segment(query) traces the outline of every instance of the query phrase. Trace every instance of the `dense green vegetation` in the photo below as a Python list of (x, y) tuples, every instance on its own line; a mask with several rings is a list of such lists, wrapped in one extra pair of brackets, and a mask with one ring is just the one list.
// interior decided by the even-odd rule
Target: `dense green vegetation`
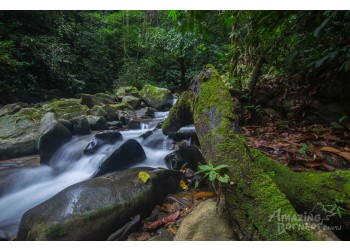
[(326, 87), (332, 84), (343, 84), (349, 76), (350, 60), (350, 11), (345, 11), (0, 11), (0, 81), (2, 102), (10, 102), (12, 96), (28, 101), (39, 101), (59, 96), (72, 96), (82, 93), (92, 93), (110, 91), (120, 85), (131, 85), (140, 87), (147, 83), (163, 86), (176, 90), (185, 89), (189, 82), (202, 66), (208, 63), (214, 64), (221, 74), (226, 74), (228, 83), (236, 87), (253, 89), (258, 79), (270, 79), (276, 77), (284, 77), (303, 83), (312, 83)]

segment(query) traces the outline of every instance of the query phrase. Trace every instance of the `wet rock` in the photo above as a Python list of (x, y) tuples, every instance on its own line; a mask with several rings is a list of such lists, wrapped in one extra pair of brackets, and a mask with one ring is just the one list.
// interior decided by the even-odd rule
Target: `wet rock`
[(106, 104), (115, 104), (116, 102), (115, 96), (111, 94), (102, 93), (98, 93), (93, 96), (95, 96), (99, 98), (101, 102), (101, 103)]
[(112, 153), (99, 167), (97, 171), (93, 175), (93, 177), (97, 177), (113, 172), (122, 170), (128, 168), (132, 165), (142, 161), (146, 159), (146, 155), (141, 145), (137, 141), (133, 139), (129, 139)]
[(15, 103), (13, 104), (8, 104), (0, 108), (0, 117), (2, 116), (9, 115), (13, 114), (17, 112), (24, 107), (22, 106), (24, 105), (20, 105), (20, 103)]
[(70, 121), (63, 119), (59, 119), (58, 121), (64, 126), (70, 130), (72, 133), (73, 131), (73, 125)]
[(138, 214), (132, 218), (129, 222), (112, 234), (107, 238), (107, 241), (117, 241), (126, 240), (128, 235), (138, 228), (137, 227), (140, 225), (140, 218), (141, 218), (139, 214)]
[(123, 127), (123, 123), (120, 121), (114, 121), (110, 122), (107, 122), (107, 125), (109, 129), (113, 130), (117, 129), (121, 129)]
[(117, 104), (107, 104), (103, 106), (102, 105), (103, 110), (107, 113), (107, 116), (105, 117), (108, 121), (119, 120), (120, 120), (118, 117), (118, 112), (125, 111), (132, 111), (133, 109), (129, 104), (125, 103), (121, 103)]
[(131, 107), (135, 109), (139, 107), (140, 106), (140, 102), (141, 102), (140, 98), (132, 96), (124, 96), (122, 99), (122, 103), (126, 103), (130, 105)]
[[(43, 203), (29, 210), (22, 216), (17, 237), (18, 240), (105, 240), (114, 232), (125, 225), (135, 215), (140, 214), (141, 220), (149, 215), (155, 205), (161, 203), (167, 193), (175, 192), (178, 189), (179, 173), (171, 170), (151, 170), (148, 168), (137, 168), (118, 172), (105, 178), (95, 178), (75, 184), (67, 188)], [(138, 177), (138, 171), (145, 171), (149, 173), (151, 177), (145, 185)]]
[(143, 134), (138, 137), (141, 138), (145, 139), (152, 135), (154, 133), (152, 131), (148, 131)]
[(142, 118), (154, 118), (156, 110), (150, 107), (146, 107), (144, 108), (143, 108), (139, 110), (135, 111), (136, 116)]
[(193, 209), (183, 220), (177, 232), (175, 239), (177, 241), (230, 241), (236, 239), (232, 226), (229, 224), (229, 220), (223, 215), (219, 215), (217, 212), (216, 202), (212, 200), (206, 200)]
[(173, 139), (176, 142), (184, 140), (191, 140), (191, 144), (197, 144), (198, 140), (198, 139), (195, 128), (182, 128), (177, 132), (171, 133), (169, 134), (169, 138)]
[(93, 130), (103, 130), (108, 129), (106, 119), (102, 116), (89, 116), (91, 115), (87, 116), (87, 119), (90, 125), (90, 128)]
[(71, 120), (79, 116), (85, 115), (86, 116), (87, 115), (88, 107), (80, 104), (80, 99), (61, 99), (59, 100), (55, 100), (51, 102), (48, 104), (43, 105), (42, 108), (45, 112), (54, 111), (59, 119)]
[(44, 113), (41, 110), (32, 108), (23, 108), (15, 114), (0, 117), (0, 159), (5, 159), (29, 155), (38, 153), (39, 125), (41, 119)]
[(115, 130), (106, 130), (108, 131), (103, 131), (96, 134), (90, 141), (84, 151), (84, 154), (87, 155), (91, 155), (97, 152), (98, 149), (105, 145), (112, 144), (113, 144), (118, 141), (121, 141), (123, 137), (122, 136), (120, 132)]
[(40, 122), (40, 136), (38, 146), (39, 147), (40, 161), (41, 164), (48, 164), (49, 161), (58, 149), (60, 147), (71, 139), (72, 135), (70, 130), (61, 124), (57, 119), (55, 113), (50, 112), (45, 114), (42, 118)]
[(158, 235), (157, 235), (152, 238), (148, 240), (150, 241), (172, 241), (174, 240), (170, 232), (165, 228), (161, 228), (158, 232)]
[(86, 116), (80, 116), (70, 120), (73, 125), (73, 133), (81, 135), (90, 134), (91, 131), (90, 126), (90, 125)]
[(136, 120), (130, 120), (128, 123), (128, 128), (132, 130), (137, 130), (141, 129), (141, 122)]
[(93, 95), (87, 94), (82, 94), (81, 97), (81, 103), (82, 105), (86, 105), (87, 107), (91, 109), (92, 108), (96, 105), (100, 105), (102, 104), (101, 100), (97, 97)]
[(116, 112), (118, 113), (117, 114), (119, 121), (121, 121), (124, 125), (128, 125), (126, 124), (131, 120), (133, 116), (133, 112), (129, 110), (120, 110)]
[(164, 159), (165, 163), (168, 168), (178, 170), (185, 166), (192, 169), (195, 171), (199, 170), (198, 169), (198, 165), (202, 165), (207, 163), (206, 162), (201, 152), (197, 146), (193, 145), (189, 146), (186, 145), (182, 146), (177, 150), (167, 155)]
[(103, 106), (99, 106), (97, 105), (95, 106), (89, 110), (87, 112), (88, 115), (98, 116), (102, 116), (106, 118), (108, 117), (107, 112), (101, 107)]
[(160, 88), (150, 85), (146, 84), (148, 85), (144, 85), (143, 89), (140, 92), (140, 96), (143, 100), (146, 103), (152, 107), (156, 109), (161, 109), (170, 108), (172, 105), (173, 96), (170, 90), (164, 88)]
[(116, 94), (117, 98), (121, 99), (125, 96), (130, 96), (139, 97), (139, 92), (136, 87), (130, 86), (123, 86), (119, 88), (116, 92)]
[(7, 233), (2, 230), (0, 230), (0, 241), (10, 241), (11, 239), (11, 238)]

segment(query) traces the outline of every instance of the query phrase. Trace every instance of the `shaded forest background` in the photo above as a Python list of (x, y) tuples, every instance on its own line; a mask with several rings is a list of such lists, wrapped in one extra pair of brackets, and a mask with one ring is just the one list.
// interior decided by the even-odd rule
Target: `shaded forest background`
[(345, 98), (350, 92), (349, 79), (350, 57), (350, 11), (345, 11), (0, 11), (0, 105), (16, 101), (37, 102), (54, 98), (78, 96), (82, 93), (93, 93), (111, 91), (121, 85), (135, 86), (139, 88), (148, 83), (178, 91), (186, 89), (190, 81), (206, 63), (214, 64), (231, 88), (246, 89), (253, 93), (257, 81), (272, 81), (276, 79), (315, 87), (318, 92), (330, 98)]

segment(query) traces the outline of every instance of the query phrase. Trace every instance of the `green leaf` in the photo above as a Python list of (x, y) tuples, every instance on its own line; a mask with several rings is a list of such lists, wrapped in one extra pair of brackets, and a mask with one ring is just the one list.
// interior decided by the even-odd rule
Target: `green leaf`
[(138, 178), (140, 179), (146, 184), (149, 179), (150, 179), (150, 175), (148, 173), (144, 172), (139, 172), (138, 174)]
[(227, 168), (230, 166), (226, 165), (220, 165), (216, 167), (213, 169), (213, 170), (217, 171), (221, 169)]
[(210, 181), (214, 181), (216, 178), (217, 174), (218, 173), (214, 171), (210, 171), (209, 175), (209, 179)]
[(208, 165), (213, 169), (213, 164), (209, 161)]
[(343, 116), (339, 118), (339, 123), (342, 123), (346, 118), (347, 120), (347, 116)]
[(197, 179), (195, 182), (195, 187), (193, 188), (197, 189), (199, 185), (199, 181)]
[(208, 165), (203, 165), (198, 167), (200, 168), (198, 169), (203, 170), (209, 170), (212, 168)]
[(230, 179), (228, 175), (226, 173), (223, 177), (221, 176), (218, 177), (218, 181), (222, 183), (228, 183), (229, 179)]
[(298, 151), (299, 153), (304, 154), (305, 154), (306, 150), (308, 149), (308, 145), (304, 143), (301, 143), (301, 147), (302, 146)]

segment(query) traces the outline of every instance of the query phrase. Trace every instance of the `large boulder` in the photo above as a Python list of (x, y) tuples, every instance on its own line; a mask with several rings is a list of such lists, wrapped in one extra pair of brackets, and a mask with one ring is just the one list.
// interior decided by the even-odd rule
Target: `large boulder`
[(118, 141), (120, 141), (123, 139), (122, 135), (119, 131), (113, 130), (109, 130), (105, 131), (102, 131), (96, 134), (90, 141), (84, 151), (84, 154), (87, 155), (91, 155), (97, 152), (98, 149), (105, 145), (113, 144)]
[(177, 170), (181, 169), (182, 166), (187, 166), (185, 167), (190, 168), (196, 171), (198, 170), (198, 165), (202, 165), (206, 164), (206, 162), (201, 152), (198, 147), (194, 145), (190, 146), (185, 145), (180, 147), (179, 148), (179, 149), (167, 155), (164, 160), (168, 168)]
[(103, 106), (102, 105), (102, 109), (107, 113), (107, 116), (105, 117), (108, 121), (117, 120), (118, 120), (118, 111), (132, 111), (133, 109), (129, 104), (125, 103), (121, 103), (117, 104), (107, 104)]
[(86, 116), (84, 115), (71, 119), (70, 122), (72, 123), (73, 127), (73, 133), (81, 135), (90, 134), (91, 131), (89, 122)]
[[(154, 206), (161, 203), (166, 194), (176, 191), (178, 187), (179, 173), (175, 171), (167, 170), (151, 170), (148, 168), (135, 168), (119, 172), (104, 178), (96, 178), (75, 184), (67, 188), (43, 203), (29, 210), (22, 216), (17, 237), (18, 240), (105, 240), (114, 232), (121, 228), (134, 216), (140, 214), (141, 220), (150, 214)], [(145, 183), (137, 177), (140, 171), (147, 172), (150, 174), (150, 179)]]
[(97, 105), (95, 106), (89, 110), (87, 112), (88, 115), (98, 116), (102, 116), (106, 118), (108, 117), (107, 113), (102, 107), (102, 106)]
[(112, 153), (108, 158), (104, 160), (97, 170), (93, 175), (93, 177), (97, 177), (113, 172), (123, 170), (130, 167), (134, 164), (138, 163), (146, 159), (146, 155), (142, 147), (139, 142), (133, 139), (129, 139)]
[(130, 105), (131, 107), (135, 109), (139, 107), (141, 102), (141, 99), (137, 97), (131, 96), (124, 96), (122, 99), (122, 103), (126, 103)]
[(71, 120), (79, 116), (85, 115), (86, 116), (89, 108), (87, 106), (83, 105), (80, 104), (80, 99), (61, 99), (59, 100), (55, 100), (51, 102), (48, 104), (43, 105), (42, 107), (46, 112), (50, 111), (54, 111), (59, 119)]
[(172, 102), (173, 98), (172, 94), (169, 89), (161, 88), (146, 84), (140, 92), (140, 96), (147, 104), (156, 109), (160, 109), (169, 108), (172, 106)]
[(81, 103), (82, 105), (86, 105), (90, 109), (96, 105), (101, 105), (102, 103), (100, 99), (100, 98), (97, 97), (93, 95), (87, 94), (82, 94), (81, 97)]
[(135, 111), (136, 116), (140, 118), (154, 118), (155, 116), (155, 112), (158, 111), (153, 108), (149, 107), (145, 107), (141, 109)]
[(108, 129), (106, 119), (102, 116), (89, 116), (91, 115), (87, 116), (87, 119), (90, 125), (90, 128), (93, 130), (103, 130)]
[(117, 98), (121, 99), (125, 96), (130, 96), (139, 97), (139, 92), (136, 87), (130, 86), (123, 86), (119, 88), (116, 92), (116, 94)]
[(38, 145), (40, 157), (40, 162), (43, 164), (48, 164), (51, 158), (60, 146), (61, 146), (70, 140), (72, 136), (71, 131), (59, 122), (56, 117), (57, 116), (53, 113), (50, 112), (45, 114), (42, 118), (40, 122), (40, 136)]
[(217, 211), (216, 203), (212, 200), (208, 200), (201, 203), (190, 212), (183, 220), (177, 232), (175, 239), (177, 241), (231, 241), (236, 239), (233, 227), (229, 224), (229, 220), (223, 215), (219, 215)]
[(94, 95), (99, 98), (101, 102), (101, 103), (106, 104), (115, 104), (116, 100), (114, 96), (110, 94), (102, 93), (98, 93)]
[(8, 104), (0, 108), (0, 117), (3, 116), (7, 115), (14, 114), (20, 110), (20, 109), (28, 107), (28, 104), (24, 103), (15, 103), (11, 104)]
[(39, 125), (41, 119), (44, 113), (41, 110), (32, 108), (23, 108), (15, 114), (0, 117), (0, 159), (4, 159), (17, 157), (29, 155), (38, 153)]

